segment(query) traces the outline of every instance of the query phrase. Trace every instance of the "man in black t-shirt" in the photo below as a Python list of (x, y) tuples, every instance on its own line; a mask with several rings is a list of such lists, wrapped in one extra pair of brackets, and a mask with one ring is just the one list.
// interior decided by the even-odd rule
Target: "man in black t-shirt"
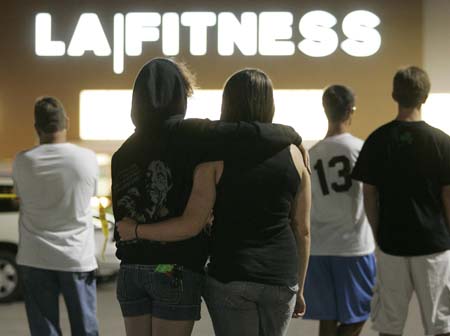
[(392, 98), (398, 103), (398, 114), (396, 119), (382, 126), (370, 135), (363, 147), (352, 174), (353, 178), (364, 183), (364, 197), (366, 213), (374, 232), (379, 249), (378, 256), (377, 282), (372, 304), (373, 327), (383, 335), (401, 335), (406, 321), (409, 302), (413, 291), (417, 293), (426, 335), (450, 335), (450, 139), (448, 135), (421, 120), (421, 106), (426, 101), (430, 88), (430, 84), (427, 74), (417, 67), (409, 67), (398, 71), (394, 77)]

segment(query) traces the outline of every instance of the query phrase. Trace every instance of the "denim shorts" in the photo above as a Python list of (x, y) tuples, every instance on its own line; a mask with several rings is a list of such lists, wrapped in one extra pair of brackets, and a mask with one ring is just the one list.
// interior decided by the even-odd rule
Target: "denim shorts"
[(151, 315), (158, 318), (168, 320), (199, 320), (201, 307), (201, 295), (203, 284), (203, 276), (180, 266), (175, 274), (155, 272), (157, 265), (145, 265), (123, 264), (120, 268), (117, 285), (117, 297), (124, 317), (128, 317), (144, 315)]

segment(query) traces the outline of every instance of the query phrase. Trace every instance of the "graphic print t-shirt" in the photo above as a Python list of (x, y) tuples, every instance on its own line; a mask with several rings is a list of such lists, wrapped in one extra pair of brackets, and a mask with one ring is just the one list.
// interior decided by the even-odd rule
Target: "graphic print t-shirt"
[(311, 255), (360, 256), (370, 254), (374, 249), (374, 242), (372, 232), (364, 211), (362, 188), (362, 184), (352, 180), (350, 174), (364, 142), (348, 133), (328, 137), (314, 145), (309, 152), (311, 160), (312, 172), (312, 179), (311, 240)]
[(440, 252), (450, 249), (450, 234), (448, 225), (446, 221), (441, 197), (442, 187), (450, 184), (450, 136), (422, 121), (414, 122), (407, 122), (394, 120), (378, 129), (369, 136), (362, 149), (352, 175), (354, 179), (377, 187), (379, 194), (379, 226), (377, 234), (377, 239), (380, 249), (387, 254), (405, 256), (426, 255)]

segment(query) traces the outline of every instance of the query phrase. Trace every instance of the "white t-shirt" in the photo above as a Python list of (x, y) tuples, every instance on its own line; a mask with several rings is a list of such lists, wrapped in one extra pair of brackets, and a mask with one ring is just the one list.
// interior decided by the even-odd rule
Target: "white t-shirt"
[(363, 202), (362, 184), (352, 180), (350, 175), (364, 142), (348, 133), (338, 135), (328, 137), (314, 145), (309, 152), (311, 161), (312, 173), (311, 244), (311, 255), (354, 256), (362, 256), (373, 252), (375, 247), (372, 231), (365, 214)]
[(19, 236), (19, 246), (17, 258), (17, 264), (52, 270), (80, 272), (93, 270), (97, 268), (95, 253), (94, 230), (90, 205), (90, 198), (95, 195), (98, 176), (98, 166), (94, 152), (68, 143), (40, 145), (17, 155), (13, 167), (13, 175), (16, 191), (20, 199)]

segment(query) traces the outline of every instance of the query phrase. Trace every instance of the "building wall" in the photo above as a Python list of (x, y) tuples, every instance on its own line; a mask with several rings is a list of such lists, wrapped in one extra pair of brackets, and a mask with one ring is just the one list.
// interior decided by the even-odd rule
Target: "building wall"
[[(84, 89), (130, 89), (138, 70), (146, 60), (161, 55), (161, 46), (157, 43), (144, 43), (144, 54), (138, 57), (125, 57), (125, 73), (117, 75), (112, 72), (112, 57), (95, 57), (91, 54), (80, 57), (37, 57), (34, 52), (34, 18), (37, 12), (50, 12), (53, 18), (53, 38), (68, 43), (81, 13), (94, 12), (98, 14), (112, 46), (113, 19), (114, 13), (135, 11), (180, 12), (197, 10), (214, 12), (229, 11), (240, 13), (246, 11), (290, 11), (294, 13), (294, 41), (298, 44), (302, 39), (297, 29), (298, 21), (307, 11), (318, 9), (329, 11), (339, 20), (336, 28), (341, 42), (344, 38), (340, 26), (345, 15), (354, 10), (363, 9), (370, 10), (380, 17), (381, 23), (378, 29), (382, 38), (382, 45), (377, 54), (367, 58), (357, 58), (349, 56), (339, 49), (330, 56), (322, 58), (311, 58), (297, 51), (295, 55), (287, 57), (247, 57), (235, 55), (231, 57), (219, 56), (216, 49), (215, 28), (209, 30), (208, 54), (204, 56), (190, 56), (187, 49), (187, 32), (182, 34), (181, 54), (178, 58), (188, 63), (197, 75), (198, 85), (204, 89), (219, 89), (230, 74), (243, 67), (259, 67), (270, 75), (276, 89), (319, 89), (333, 83), (341, 83), (352, 87), (356, 93), (358, 109), (353, 122), (353, 133), (364, 138), (376, 127), (392, 118), (395, 113), (395, 106), (390, 97), (392, 75), (398, 67), (411, 64), (422, 65), (423, 54), (422, 13), (422, 0), (401, 1), (381, 0), (374, 1), (332, 0), (239, 1), (235, 0), (220, 1), (186, 0), (178, 2), (162, 0), (138, 1), (97, 0), (93, 1), (28, 0), (24, 1), (7, 1), (0, 12), (0, 158), (12, 158), (17, 151), (32, 146), (35, 142), (33, 127), (33, 104), (37, 96), (52, 95), (59, 97), (63, 101), (70, 118), (69, 137), (71, 141), (79, 141), (78, 116), (80, 91)], [(439, 10), (437, 3), (435, 7), (424, 7), (426, 13)], [(292, 113), (303, 108), (300, 103), (292, 108)], [(425, 57), (430, 60), (435, 55), (427, 53)]]
[(450, 21), (450, 1), (444, 0), (425, 0), (423, 4), (423, 26), (424, 46), (423, 53), (424, 67), (429, 73), (432, 84), (431, 92), (439, 93), (450, 93), (450, 29), (449, 25)]

